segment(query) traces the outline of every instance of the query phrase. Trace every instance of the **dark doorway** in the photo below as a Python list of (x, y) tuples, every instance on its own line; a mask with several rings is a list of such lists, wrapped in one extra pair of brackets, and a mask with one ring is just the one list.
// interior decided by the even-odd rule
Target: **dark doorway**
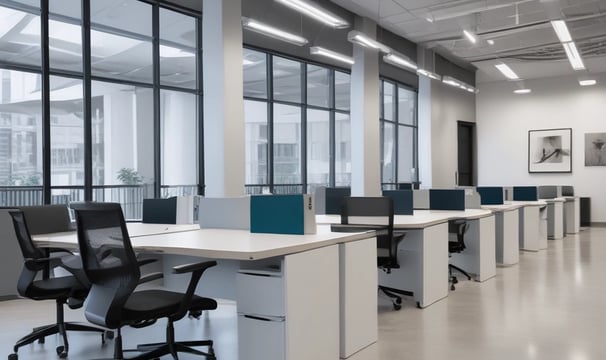
[(457, 127), (458, 141), (458, 162), (457, 185), (460, 186), (475, 186), (474, 166), (475, 150), (475, 123), (466, 122), (462, 121), (458, 121)]

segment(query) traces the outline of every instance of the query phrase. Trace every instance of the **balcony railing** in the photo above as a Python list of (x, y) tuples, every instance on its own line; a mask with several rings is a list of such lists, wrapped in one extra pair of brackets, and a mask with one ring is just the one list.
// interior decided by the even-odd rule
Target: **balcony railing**
[[(153, 185), (149, 184), (142, 185), (119, 185), (97, 186), (93, 186), (93, 200), (100, 202), (117, 202), (121, 204), (126, 219), (131, 220), (137, 220), (142, 218), (142, 207), (143, 199), (154, 197)], [(42, 205), (43, 188), (41, 186), (33, 187), (0, 187), (0, 206), (4, 207), (19, 206), (31, 206)], [(51, 203), (56, 204), (67, 204), (84, 200), (82, 187), (74, 188), (61, 187), (61, 188), (52, 188)], [(173, 186), (162, 186), (161, 191), (162, 197), (197, 195), (198, 185), (175, 185)]]

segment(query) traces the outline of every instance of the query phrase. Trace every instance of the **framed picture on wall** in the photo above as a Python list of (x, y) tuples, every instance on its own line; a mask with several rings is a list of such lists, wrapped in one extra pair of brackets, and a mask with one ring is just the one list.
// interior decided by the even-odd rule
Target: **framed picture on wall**
[(585, 133), (585, 166), (606, 166), (606, 133)]
[(568, 173), (572, 172), (572, 158), (571, 156), (572, 128), (563, 128), (560, 129), (530, 130), (528, 136), (528, 173)]

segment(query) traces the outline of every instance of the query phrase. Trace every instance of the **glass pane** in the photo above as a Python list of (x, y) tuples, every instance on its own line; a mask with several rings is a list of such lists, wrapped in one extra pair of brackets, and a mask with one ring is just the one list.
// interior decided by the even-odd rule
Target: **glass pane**
[(40, 17), (36, 15), (13, 9), (6, 7), (0, 6), (0, 60), (11, 63), (41, 66), (41, 56), (40, 45), (41, 41), (40, 28)]
[(244, 87), (244, 97), (251, 97), (267, 99), (267, 57), (264, 53), (244, 48), (243, 51), (243, 65)]
[[(143, 184), (154, 184), (153, 147), (153, 101), (151, 89), (125, 85), (94, 81), (92, 85), (92, 110), (93, 168), (93, 185), (137, 187)], [(106, 199), (104, 201), (119, 201), (116, 199)]]
[(197, 86), (196, 81), (197, 76), (196, 67), (196, 34), (197, 30), (196, 21), (194, 17), (184, 15), (176, 12), (160, 8), (160, 62), (161, 74), (160, 78), (161, 84), (186, 88), (195, 90)]
[(75, 188), (68, 189), (51, 189), (51, 204), (63, 204), (67, 205), (72, 202), (79, 202), (84, 201), (84, 190), (80, 188), (81, 189)]
[(274, 99), (277, 100), (287, 101), (299, 103), (301, 102), (301, 63), (299, 62), (277, 57), (273, 57), (273, 61)]
[(391, 123), (385, 122), (381, 122), (381, 135), (382, 157), (381, 161), (382, 167), (382, 183), (396, 183), (395, 170), (395, 135), (394, 128), (395, 126)]
[(416, 101), (417, 96), (416, 92), (409, 90), (405, 88), (399, 87), (398, 90), (398, 122), (404, 124), (415, 125)]
[(151, 83), (153, 78), (152, 63), (151, 22), (152, 14), (150, 5), (134, 0), (91, 0), (91, 41), (92, 73), (95, 75), (120, 79)]
[(53, 1), (49, 3), (49, 10), (51, 13), (49, 23), (49, 35), (50, 67), (54, 69), (58, 69), (78, 72), (82, 72), (82, 48), (81, 23), (81, 0), (66, 0), (64, 1)]
[(351, 79), (350, 75), (342, 72), (335, 71), (335, 108), (340, 110), (349, 111), (350, 107), (350, 83)]
[(307, 104), (312, 105), (319, 106), (327, 108), (331, 107), (330, 100), (330, 70), (328, 69), (313, 65), (307, 65)]
[[(36, 187), (42, 185), (42, 132), (41, 109), (40, 75), (16, 71), (0, 70), (0, 186), (19, 187)], [(34, 189), (10, 190), (0, 198), (0, 206), (27, 205), (34, 205), (41, 201), (41, 189)]]
[(329, 125), (330, 113), (326, 111), (311, 109), (307, 110), (307, 179), (309, 187), (308, 193), (313, 193), (316, 186), (329, 186), (330, 160), (330, 129)]
[(351, 183), (351, 140), (350, 119), (349, 114), (335, 113), (335, 145), (336, 149), (335, 160), (335, 186), (349, 186)]
[(302, 183), (301, 174), (301, 108), (294, 106), (274, 104), (274, 149), (273, 153), (274, 157), (274, 184), (298, 184)]
[(383, 82), (383, 119), (388, 120), (394, 120), (394, 100), (395, 88), (394, 84), (384, 81)]
[(244, 100), (245, 134), (245, 163), (246, 161), (245, 182), (247, 185), (268, 184), (268, 132), (267, 103), (256, 101)]
[(198, 153), (197, 120), (197, 96), (193, 94), (162, 90), (161, 95), (161, 115), (162, 185), (170, 185), (173, 189), (173, 193), (181, 195), (189, 188), (197, 186)]
[(83, 91), (81, 79), (75, 79), (51, 76), (50, 81), (51, 148), (51, 186), (61, 186), (84, 185), (84, 145), (83, 122), (83, 103), (82, 99)]
[[(11, 1), (22, 4), (30, 6), (39, 9), (40, 5), (40, 0), (11, 0)], [(0, 0), (0, 3), (4, 2), (2, 1), (4, 0)]]
[(398, 126), (398, 182), (416, 182), (416, 172), (414, 162), (414, 150), (415, 146), (414, 139), (414, 134), (415, 128), (406, 126)]

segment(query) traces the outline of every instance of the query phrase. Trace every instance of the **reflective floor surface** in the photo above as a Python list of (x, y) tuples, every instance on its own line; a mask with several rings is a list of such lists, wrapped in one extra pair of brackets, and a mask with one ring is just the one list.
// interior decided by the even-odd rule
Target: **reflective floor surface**
[[(462, 280), (447, 298), (424, 309), (417, 309), (411, 299), (405, 301), (401, 311), (393, 311), (387, 299), (379, 298), (379, 348), (380, 360), (406, 359), (423, 360), (467, 360), (471, 359), (494, 360), (601, 360), (606, 359), (606, 235), (606, 228), (592, 228), (559, 240), (549, 241), (549, 249), (538, 252), (521, 252), (519, 265), (498, 268), (496, 277), (481, 283)], [(214, 339), (218, 360), (237, 360), (236, 307), (231, 301), (220, 302), (220, 308), (198, 320), (184, 319), (177, 324), (177, 339), (185, 339), (194, 334), (198, 337)], [(0, 360), (12, 352), (13, 343), (33, 327), (52, 322), (54, 318), (54, 303), (25, 300), (0, 301)], [(91, 359), (112, 356), (113, 341), (101, 347), (99, 335), (71, 333), (69, 359)], [(165, 321), (148, 328), (123, 330), (125, 347), (131, 347), (138, 343), (163, 340)], [(19, 350), (19, 360), (56, 359), (55, 350), (58, 339), (52, 335), (44, 345), (34, 343)], [(66, 310), (67, 320), (83, 321), (82, 311)], [(179, 359), (193, 359), (198, 357), (183, 355)]]

